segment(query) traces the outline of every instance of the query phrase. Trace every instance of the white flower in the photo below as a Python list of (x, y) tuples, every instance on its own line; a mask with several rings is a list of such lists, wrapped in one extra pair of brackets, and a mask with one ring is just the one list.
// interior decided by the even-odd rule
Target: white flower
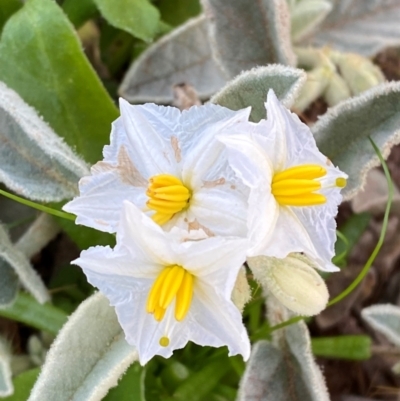
[(253, 256), (261, 255), (282, 258), (293, 252), (302, 252), (315, 261), (320, 269), (328, 271), (338, 270), (331, 262), (334, 252), (334, 245), (336, 238), (336, 224), (334, 218), (342, 198), (339, 190), (345, 186), (347, 176), (332, 164), (317, 148), (310, 129), (295, 115), (282, 106), (271, 89), (266, 102), (267, 119), (257, 123), (240, 123), (226, 134), (219, 137), (229, 148), (229, 159), (236, 173), (252, 188), (249, 198), (248, 226), (251, 245), (248, 255)]
[(242, 354), (245, 360), (249, 357), (250, 345), (240, 312), (231, 300), (232, 291), (239, 271), (246, 257), (247, 240), (242, 238), (212, 237), (197, 241), (180, 241), (182, 235), (189, 235), (176, 227), (168, 233), (164, 231), (134, 205), (125, 200), (117, 236), (117, 244), (114, 250), (109, 247), (95, 247), (81, 253), (81, 257), (74, 262), (82, 267), (89, 281), (108, 297), (116, 312), (129, 344), (136, 346), (141, 364), (144, 364), (155, 355), (171, 356), (174, 349), (182, 348), (190, 340), (200, 345), (208, 345), (216, 347), (227, 345), (230, 355)]
[(247, 235), (246, 220), (248, 189), (236, 177), (228, 163), (224, 147), (215, 137), (219, 133), (240, 121), (247, 121), (250, 109), (234, 111), (215, 105), (196, 106), (182, 112), (175, 108), (149, 104), (132, 106), (121, 98), (120, 104), (121, 116), (112, 125), (111, 144), (103, 149), (104, 159), (92, 167), (91, 175), (80, 180), (80, 196), (64, 206), (64, 210), (77, 215), (77, 224), (83, 224), (107, 232), (116, 232), (123, 201), (129, 200), (150, 216), (167, 231), (176, 226), (188, 229), (203, 229), (209, 235)]

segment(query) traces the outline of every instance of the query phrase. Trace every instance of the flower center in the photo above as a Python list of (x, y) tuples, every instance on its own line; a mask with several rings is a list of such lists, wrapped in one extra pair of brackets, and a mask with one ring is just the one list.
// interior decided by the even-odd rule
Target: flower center
[(151, 177), (149, 181), (149, 185), (146, 194), (149, 198), (146, 204), (148, 208), (155, 211), (151, 218), (158, 224), (162, 225), (169, 221), (175, 213), (178, 213), (188, 206), (191, 194), (188, 188), (184, 186), (184, 185), (180, 179), (168, 174), (162, 174)]
[(190, 308), (193, 294), (194, 276), (182, 267), (178, 265), (173, 265), (164, 268), (159, 274), (152, 287), (149, 293), (146, 308), (147, 312), (154, 314), (154, 318), (159, 322), (162, 320), (167, 309), (176, 297), (175, 310), (175, 319), (180, 322), (184, 319)]
[[(287, 206), (312, 206), (326, 203), (326, 196), (314, 192), (318, 190), (322, 187), (321, 183), (318, 179), (325, 176), (327, 174), (327, 170), (323, 167), (319, 165), (310, 164), (308, 165), (301, 165), (289, 168), (281, 172), (277, 173), (273, 176), (271, 190), (276, 200), (280, 205)], [(338, 187), (344, 187), (347, 181), (343, 178), (337, 178), (334, 185)]]

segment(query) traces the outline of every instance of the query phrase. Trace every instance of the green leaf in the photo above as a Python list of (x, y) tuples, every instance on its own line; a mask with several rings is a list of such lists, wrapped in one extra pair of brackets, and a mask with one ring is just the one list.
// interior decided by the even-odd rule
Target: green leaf
[(5, 309), (0, 309), (0, 316), (23, 323), (27, 325), (56, 335), (60, 329), (67, 320), (67, 315), (59, 309), (49, 304), (40, 304), (27, 294), (20, 292), (12, 306)]
[(266, 112), (264, 104), (266, 101), (268, 90), (273, 89), (276, 95), (286, 107), (290, 107), (293, 103), (297, 95), (306, 79), (306, 74), (301, 70), (280, 65), (272, 65), (265, 67), (260, 67), (244, 72), (230, 82), (216, 94), (212, 97), (210, 101), (233, 110), (238, 110), (250, 106), (252, 106), (251, 119), (256, 122), (266, 117)]
[(110, 123), (118, 116), (118, 112), (83, 53), (78, 37), (66, 16), (53, 0), (28, 0), (20, 11), (12, 16), (4, 28), (0, 43), (0, 79), (17, 92), (29, 105), (34, 107), (60, 136), (89, 162), (100, 160), (102, 147), (109, 142)]
[(137, 363), (133, 363), (128, 369), (115, 388), (111, 389), (103, 401), (146, 401), (144, 391), (145, 368), (141, 366)]
[(93, 0), (65, 0), (62, 5), (63, 12), (65, 12), (69, 19), (77, 29), (83, 25), (83, 24), (97, 13), (97, 8)]
[(116, 386), (119, 379), (126, 370), (138, 357), (136, 350), (126, 342), (122, 329), (118, 322), (114, 308), (109, 305), (109, 300), (100, 293), (96, 293), (81, 304), (71, 316), (58, 335), (48, 353), (40, 375), (32, 391), (28, 401), (41, 401), (45, 400), (58, 401), (101, 401), (111, 388)]
[(228, 357), (224, 355), (218, 358), (211, 360), (199, 371), (191, 375), (183, 384), (178, 387), (174, 393), (173, 398), (180, 401), (200, 401), (207, 397), (218, 384), (223, 377), (229, 370), (231, 367)]
[(148, 42), (154, 38), (158, 32), (160, 18), (160, 14), (157, 8), (152, 5), (150, 1), (146, 0), (120, 0), (117, 2), (106, 0), (94, 0), (104, 18), (112, 25), (116, 27), (124, 30), (138, 38)]
[(312, 350), (314, 355), (329, 358), (355, 360), (368, 360), (371, 356), (371, 337), (364, 335), (342, 335), (344, 336), (314, 338), (311, 340)]
[(3, 27), (11, 15), (15, 13), (17, 11), (22, 7), (22, 2), (18, 0), (3, 0), (1, 1), (0, 12), (0, 34), (3, 28)]
[(26, 401), (28, 398), (31, 390), (40, 372), (40, 368), (34, 368), (36, 369), (31, 369), (22, 373), (13, 379), (13, 384), (15, 389), (14, 394), (10, 396), (5, 398), (4, 401)]
[(385, 335), (389, 341), (390, 341), (398, 347), (400, 347), (400, 307), (395, 305), (387, 304), (383, 304), (381, 305), (374, 305), (366, 308), (362, 310), (362, 315), (363, 319), (379, 332)]
[(199, 0), (174, 0), (173, 2), (170, 0), (161, 0), (157, 2), (157, 6), (161, 14), (162, 19), (167, 23), (173, 26), (177, 26), (185, 22), (189, 18), (197, 16), (201, 11)]
[(319, 150), (329, 158), (334, 164), (349, 175), (347, 185), (342, 192), (346, 200), (352, 198), (361, 188), (365, 182), (367, 173), (371, 168), (380, 164), (379, 159), (368, 138), (371, 137), (380, 150), (384, 158), (388, 156), (393, 145), (400, 143), (400, 82), (393, 82), (380, 85), (367, 91), (360, 95), (347, 100), (328, 110), (317, 122), (312, 128)]
[(210, 42), (215, 59), (225, 73), (227, 78), (231, 79), (243, 71), (259, 66), (275, 63), (286, 65), (296, 65), (296, 57), (291, 47), (290, 28), (290, 14), (285, 0), (262, 0), (254, 1), (230, 0), (228, 6), (226, 0), (201, 0), (208, 21)]
[(186, 81), (193, 86), (202, 100), (207, 99), (223, 86), (226, 81), (220, 69), (216, 64), (212, 56), (211, 49), (207, 37), (207, 27), (205, 17), (202, 15), (186, 23), (163, 37), (141, 54), (130, 67), (123, 80), (119, 89), (120, 95), (131, 102), (136, 103), (146, 102), (165, 103), (171, 103), (173, 99), (172, 86)]

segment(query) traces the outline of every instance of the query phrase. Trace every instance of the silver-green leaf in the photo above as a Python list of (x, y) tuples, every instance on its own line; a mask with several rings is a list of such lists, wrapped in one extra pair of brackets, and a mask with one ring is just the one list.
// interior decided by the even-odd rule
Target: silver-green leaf
[(206, 18), (201, 16), (189, 21), (162, 38), (143, 52), (139, 58), (132, 64), (124, 78), (119, 90), (121, 96), (134, 103), (149, 102), (164, 103), (173, 103), (173, 86), (184, 82), (193, 86), (202, 100), (207, 99), (224, 85), (226, 81), (221, 71), (216, 64), (213, 59), (207, 36)]
[(99, 401), (106, 395), (110, 388), (116, 386), (120, 377), (137, 358), (137, 351), (125, 341), (123, 332), (118, 322), (114, 309), (109, 305), (109, 301), (101, 293), (97, 293), (80, 305), (59, 333), (48, 354), (40, 375), (32, 391), (28, 401), (41, 401), (45, 400), (60, 401)]
[(0, 336), (0, 398), (6, 397), (14, 393), (14, 389), (13, 384), (11, 379), (12, 375), (11, 366), (11, 357), (10, 348), (6, 341)]
[(304, 71), (290, 67), (286, 67), (281, 65), (268, 65), (270, 66), (254, 68), (249, 71), (245, 71), (229, 83), (211, 98), (211, 102), (218, 104), (233, 110), (238, 110), (252, 105), (251, 120), (258, 121), (263, 118), (266, 118), (266, 112), (264, 104), (267, 96), (268, 90), (272, 88), (277, 96), (287, 108), (291, 106), (306, 79), (306, 75)]
[(323, 376), (313, 358), (308, 330), (304, 322), (300, 322), (284, 329), (284, 340), (278, 345), (263, 340), (253, 346), (252, 352), (240, 385), (238, 401), (330, 401)]
[(47, 202), (54, 202), (70, 198), (76, 195), (78, 190), (77, 183), (82, 176), (88, 174), (88, 170), (85, 164), (53, 131), (39, 116), (34, 109), (25, 103), (17, 93), (0, 82), (0, 157), (1, 161), (0, 172), (0, 181), (13, 191), (25, 197), (35, 200)]
[(389, 46), (396, 46), (400, 44), (400, 2), (396, 0), (330, 0), (333, 6), (333, 9), (314, 35), (308, 42), (316, 46), (321, 46), (328, 45), (338, 50), (343, 51), (359, 53), (365, 56), (373, 56), (378, 52)]
[(400, 347), (400, 307), (394, 305), (388, 304), (383, 304), (381, 305), (374, 305), (366, 308), (362, 310), (362, 316), (364, 320), (368, 323), (375, 329), (386, 336), (390, 341), (398, 347)]
[(373, 167), (379, 165), (379, 160), (369, 140), (370, 136), (381, 151), (384, 158), (388, 156), (392, 146), (400, 142), (400, 82), (392, 82), (379, 85), (357, 96), (342, 102), (330, 109), (319, 120), (312, 129), (319, 149), (324, 154), (337, 166), (349, 175), (347, 185), (342, 192), (346, 200), (352, 198), (364, 185), (367, 172)]
[(295, 65), (296, 59), (291, 46), (290, 29), (290, 15), (286, 0), (264, 0), (254, 1), (232, 0), (228, 2), (224, 0), (202, 0), (202, 4), (209, 23), (209, 34), (211, 47), (216, 60), (225, 73), (227, 79), (231, 79), (243, 71), (271, 63), (278, 63), (286, 65)]
[(332, 3), (328, 0), (301, 0), (290, 3), (291, 27), (291, 36), (294, 43), (298, 43), (304, 38), (308, 36), (316, 30), (319, 25), (326, 17), (332, 9)]
[[(3, 266), (7, 266), (12, 268), (18, 277), (21, 283), (34, 297), (38, 302), (43, 303), (49, 300), (49, 295), (45, 286), (40, 277), (32, 267), (26, 256), (12, 244), (5, 229), (0, 224), (0, 261), (3, 261)], [(0, 288), (4, 287), (10, 282), (4, 281), (6, 277), (0, 276)]]

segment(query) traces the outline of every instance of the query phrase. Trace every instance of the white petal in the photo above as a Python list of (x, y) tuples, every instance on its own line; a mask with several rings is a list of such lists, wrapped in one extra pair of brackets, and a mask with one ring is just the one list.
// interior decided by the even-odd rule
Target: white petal
[[(202, 186), (204, 180), (212, 180), (212, 178), (209, 173), (210, 169), (220, 172), (224, 171), (226, 160), (221, 154), (223, 150), (223, 146), (216, 140), (216, 136), (224, 130), (240, 122), (247, 120), (250, 112), (250, 108), (237, 111), (233, 111), (213, 105), (207, 105), (200, 107), (194, 107), (182, 115), (183, 124), (188, 128), (188, 135), (181, 138), (182, 146), (184, 150), (184, 154), (182, 170), (182, 175), (184, 182), (189, 184), (191, 188), (197, 188)], [(204, 123), (198, 127), (197, 122), (201, 120), (204, 115)], [(194, 132), (190, 132), (194, 127), (198, 128)], [(194, 122), (190, 122), (190, 118), (194, 118)]]
[(196, 298), (194, 298), (188, 317), (188, 323), (190, 330), (190, 340), (200, 345), (210, 345), (215, 347), (228, 346), (230, 356), (240, 354), (242, 355), (245, 361), (249, 358), (250, 352), (250, 342), (245, 328), (242, 322), (242, 318), (241, 314), (231, 300), (222, 296), (203, 285), (197, 289)]
[(241, 236), (246, 237), (247, 233), (247, 227), (246, 223), (247, 215), (247, 197), (242, 193), (232, 184), (233, 190), (230, 184), (225, 184), (214, 188), (203, 188), (193, 194), (187, 216), (188, 222), (196, 221), (206, 228), (212, 233), (216, 235), (227, 236)]
[(249, 256), (257, 255), (266, 245), (271, 238), (278, 218), (279, 207), (271, 193), (271, 184), (273, 172), (273, 168), (271, 160), (265, 151), (268, 147), (261, 136), (255, 133), (248, 135), (244, 135), (220, 136), (217, 138), (227, 146), (229, 161), (236, 174), (251, 188), (248, 203), (249, 204), (247, 221), (248, 229), (248, 235), (250, 242)]
[(97, 173), (81, 179), (79, 185), (80, 191), (80, 195), (65, 205), (62, 209), (77, 216), (76, 223), (94, 228), (98, 230), (112, 233), (116, 231), (120, 217), (123, 201), (127, 199), (141, 208), (145, 208), (146, 197), (143, 188), (125, 184), (121, 181), (117, 171), (106, 171)]
[(120, 225), (120, 229), (117, 233), (117, 243), (127, 248), (133, 257), (154, 262), (155, 264), (159, 264), (167, 266), (175, 263), (175, 254), (172, 248), (172, 241), (175, 239), (170, 235), (162, 230), (154, 221), (142, 212), (132, 203), (125, 201), (123, 204), (123, 210)]
[(174, 175), (178, 175), (178, 170), (177, 162), (171, 142), (171, 137), (175, 135), (176, 128), (179, 124), (180, 112), (177, 108), (158, 106), (153, 104), (137, 105), (132, 105), (120, 98), (120, 107), (122, 120), (130, 143), (130, 152), (137, 167), (147, 178), (158, 174), (169, 173)]

